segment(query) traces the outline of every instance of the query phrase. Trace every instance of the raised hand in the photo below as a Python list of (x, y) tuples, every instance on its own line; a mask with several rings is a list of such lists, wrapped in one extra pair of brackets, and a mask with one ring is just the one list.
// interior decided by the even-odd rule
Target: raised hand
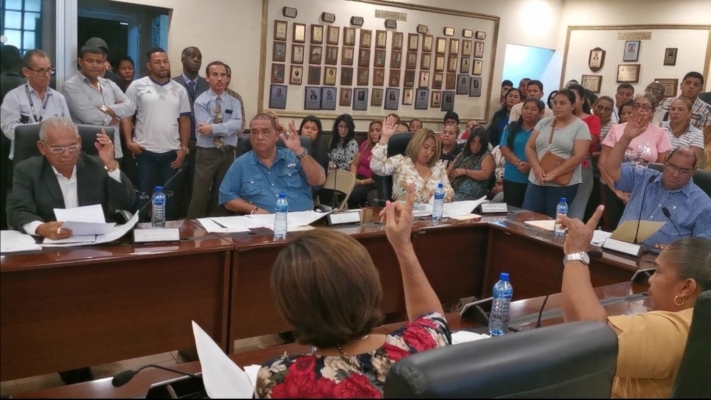
[(106, 133), (104, 129), (103, 129), (96, 135), (97, 139), (94, 145), (98, 152), (100, 158), (103, 162), (106, 167), (113, 170), (116, 166), (116, 162), (114, 158), (115, 152), (114, 145), (109, 137)]
[(405, 247), (411, 244), (411, 231), (414, 220), (413, 213), (415, 194), (414, 184), (410, 183), (407, 187), (407, 194), (405, 202), (386, 202), (386, 207), (380, 214), (382, 220), (384, 216), (386, 224), (386, 236), (393, 247), (396, 251)]
[(386, 138), (386, 142), (396, 131), (397, 123), (395, 117), (389, 116), (382, 122), (381, 140)]
[(627, 123), (622, 135), (630, 139), (633, 139), (639, 136), (646, 131), (649, 121), (646, 116), (638, 113), (634, 113), (631, 118)]
[(286, 147), (296, 154), (296, 155), (300, 155), (303, 151), (300, 139), (295, 127), (295, 122), (292, 120), (289, 125), (289, 129), (288, 132), (282, 132), (279, 134)]
[(566, 255), (580, 252), (586, 252), (592, 240), (594, 230), (595, 230), (604, 211), (604, 206), (600, 205), (592, 216), (585, 225), (580, 219), (573, 219), (563, 215), (558, 216), (561, 220), (564, 226), (567, 227), (567, 236), (564, 245), (564, 252)]

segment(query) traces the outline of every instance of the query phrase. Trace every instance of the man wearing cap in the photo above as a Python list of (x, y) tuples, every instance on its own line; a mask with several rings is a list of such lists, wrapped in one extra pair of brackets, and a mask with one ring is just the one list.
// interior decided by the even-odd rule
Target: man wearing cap
[[(98, 47), (103, 53), (104, 57), (104, 61), (106, 61), (108, 57), (108, 46), (104, 40), (98, 37), (94, 37), (86, 41), (85, 46)], [(113, 81), (125, 94), (126, 89), (127, 89), (122, 79), (115, 73), (107, 69), (103, 78)]]

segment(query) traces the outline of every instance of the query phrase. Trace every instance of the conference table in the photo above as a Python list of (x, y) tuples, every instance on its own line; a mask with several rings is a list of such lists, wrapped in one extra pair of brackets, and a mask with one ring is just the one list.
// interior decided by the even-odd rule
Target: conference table
[[(123, 386), (116, 388), (111, 383), (111, 377), (88, 382), (14, 395), (11, 398), (137, 398), (146, 394), (151, 385), (180, 377), (172, 372), (150, 368), (137, 373), (132, 380)], [(643, 295), (648, 286), (626, 282), (595, 288), (595, 292), (601, 301), (609, 304), (605, 307), (609, 315), (632, 315), (650, 310), (647, 298)], [(286, 354), (291, 355), (305, 354), (311, 351), (310, 346), (292, 343), (229, 356), (236, 364), (242, 367), (255, 364), (260, 365), (272, 358)], [(515, 301), (510, 304), (511, 325), (523, 331), (534, 328), (536, 319), (545, 297), (535, 298)], [(563, 323), (560, 294), (556, 293), (550, 296), (545, 306), (541, 326), (545, 327)], [(485, 327), (474, 322), (460, 319), (458, 313), (450, 313), (446, 315), (451, 331), (468, 330), (482, 333), (486, 331)], [(199, 361), (175, 365), (171, 368), (184, 372), (194, 374), (201, 372), (201, 366)], [(381, 326), (373, 332), (387, 334), (403, 326), (406, 322), (402, 321)]]
[[(0, 257), (0, 353), (0, 381), (8, 380), (101, 364), (192, 347), (194, 342), (190, 321), (194, 319), (228, 353), (233, 353), (233, 340), (289, 330), (289, 326), (278, 313), (270, 292), (269, 277), (272, 265), (286, 242), (272, 240), (271, 230), (246, 233), (207, 233), (197, 221), (169, 221), (167, 226), (179, 228), (181, 241), (172, 243), (136, 244), (126, 237), (116, 243), (84, 247), (46, 248), (38, 252), (7, 254)], [(514, 300), (531, 298), (559, 291), (563, 241), (549, 232), (527, 225), (524, 221), (546, 219), (543, 215), (516, 210), (508, 214), (487, 216), (465, 220), (445, 219), (439, 222), (418, 218), (412, 229), (412, 243), (428, 278), (442, 303), (453, 304), (465, 297), (488, 297), (500, 271), (509, 272), (514, 289)], [(396, 257), (386, 238), (384, 225), (378, 222), (378, 209), (363, 209), (360, 224), (326, 226), (322, 221), (313, 225), (351, 235), (368, 250), (379, 273), (384, 295), (381, 306), (389, 322), (404, 321), (406, 317), (402, 282)], [(605, 251), (600, 258), (592, 261), (590, 268), (593, 285), (597, 287), (628, 281), (638, 269), (652, 267), (653, 257), (635, 258)], [(290, 238), (304, 233), (293, 232)]]

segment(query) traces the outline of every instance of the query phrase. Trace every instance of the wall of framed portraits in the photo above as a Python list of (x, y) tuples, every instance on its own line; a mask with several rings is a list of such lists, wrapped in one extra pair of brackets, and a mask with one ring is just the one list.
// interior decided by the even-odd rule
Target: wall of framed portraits
[(708, 76), (711, 53), (709, 46), (711, 42), (711, 25), (639, 25), (635, 26), (568, 26), (561, 80), (561, 86), (571, 79), (575, 79), (596, 94), (614, 95), (617, 86), (622, 83), (629, 83), (635, 87), (635, 92), (642, 92), (649, 83), (658, 79), (666, 88), (665, 96), (670, 97), (678, 96), (679, 83), (688, 71), (697, 71)]
[[(263, 27), (262, 71), (259, 97), (262, 108), (269, 108), (286, 117), (300, 118), (311, 113), (327, 120), (347, 112), (357, 120), (371, 120), (395, 112), (406, 120), (417, 117), (425, 122), (440, 122), (445, 111), (453, 109), (465, 118), (488, 119), (499, 18), (479, 14), (376, 1), (310, 0), (308, 7), (294, 7), (300, 4), (285, 0), (265, 0), (266, 16)], [(284, 7), (296, 8), (296, 17), (285, 16)]]

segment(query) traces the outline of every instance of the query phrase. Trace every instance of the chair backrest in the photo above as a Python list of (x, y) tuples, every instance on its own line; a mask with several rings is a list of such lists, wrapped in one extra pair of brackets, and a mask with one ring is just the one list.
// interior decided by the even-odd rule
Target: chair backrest
[(608, 325), (598, 321), (586, 321), (569, 323), (511, 334), (500, 337), (449, 346), (412, 355), (395, 363), (389, 372), (384, 385), (384, 398), (568, 398), (588, 397), (609, 398), (616, 369), (618, 346), (617, 336)]
[[(13, 161), (15, 164), (27, 159), (41, 154), (37, 146), (37, 142), (39, 139), (40, 124), (28, 124), (24, 125), (20, 125), (15, 128), (15, 147)], [(77, 125), (82, 144), (82, 152), (89, 155), (98, 156), (98, 152), (93, 144), (96, 142), (96, 135), (103, 128), (111, 140), (114, 141), (114, 131), (115, 127), (111, 127), (87, 125)]]
[[(693, 174), (693, 182), (701, 189), (711, 198), (711, 171), (699, 169)], [(664, 165), (659, 163), (652, 163), (648, 165), (648, 167), (663, 173)]]
[[(343, 210), (347, 208), (347, 202), (354, 187), (356, 178), (354, 174), (348, 171), (338, 169), (329, 171), (326, 177), (326, 180), (321, 189), (332, 190), (344, 194), (345, 196), (337, 208), (339, 210)], [(320, 205), (320, 200), (318, 202)]]
[[(237, 136), (237, 143), (236, 156), (237, 158), (243, 155), (252, 150), (250, 139), (250, 134), (244, 133)], [(310, 151), (311, 149), (311, 141), (309, 137), (305, 136), (300, 136), (301, 146), (306, 149)], [(277, 147), (285, 147), (285, 146), (282, 140), (278, 138)]]
[[(392, 193), (393, 181), (392, 176), (381, 176), (373, 173), (372, 177), (376, 187), (378, 198), (375, 205), (384, 206), (386, 201), (392, 199)], [(407, 147), (414, 134), (412, 133), (397, 133), (392, 136), (388, 142), (388, 147), (387, 156), (390, 157), (397, 155), (404, 154)]]
[(708, 377), (711, 370), (711, 346), (709, 346), (709, 338), (711, 338), (711, 290), (707, 290), (698, 297), (694, 307), (691, 325), (683, 357), (672, 389), (671, 398), (711, 398), (711, 382)]

